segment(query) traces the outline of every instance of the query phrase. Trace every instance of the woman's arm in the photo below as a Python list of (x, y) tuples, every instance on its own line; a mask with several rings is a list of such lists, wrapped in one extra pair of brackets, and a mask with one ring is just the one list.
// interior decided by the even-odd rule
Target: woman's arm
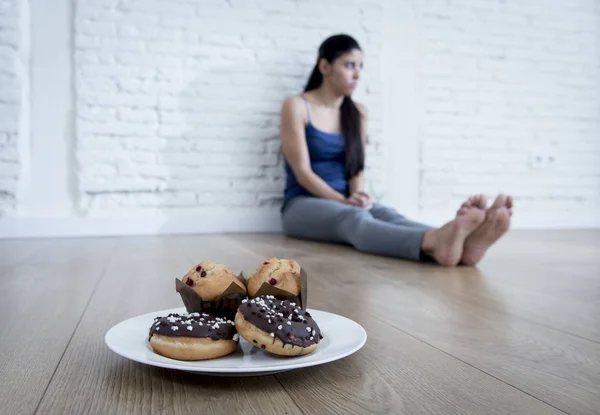
[(364, 192), (365, 190), (365, 186), (364, 181), (365, 183), (364, 171), (359, 172), (361, 173), (356, 174), (353, 178), (349, 180), (349, 190), (350, 194), (352, 194), (358, 192)]
[(304, 131), (305, 121), (305, 110), (301, 97), (293, 97), (286, 100), (282, 105), (281, 122), (281, 131), (282, 151), (293, 172), (301, 186), (305, 188), (308, 192), (315, 196), (340, 202), (346, 203), (346, 199), (344, 195), (335, 190), (316, 174), (312, 170)]

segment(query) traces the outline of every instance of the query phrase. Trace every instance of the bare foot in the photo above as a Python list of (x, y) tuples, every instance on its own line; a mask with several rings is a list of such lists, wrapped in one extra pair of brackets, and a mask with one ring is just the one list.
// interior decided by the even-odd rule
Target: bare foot
[(422, 248), (424, 253), (434, 258), (440, 265), (449, 266), (454, 266), (459, 263), (463, 254), (463, 248), (466, 238), (480, 226), (485, 221), (485, 212), (486, 202), (483, 195), (477, 195), (468, 199), (458, 210), (456, 218), (442, 227), (438, 229), (431, 230), (426, 232), (423, 239)]
[(511, 197), (500, 194), (496, 199), (491, 207), (487, 211), (485, 222), (466, 239), (463, 254), (461, 259), (461, 263), (467, 265), (475, 265), (483, 258), (488, 248), (507, 232), (510, 226), (510, 218), (512, 214), (513, 201)]
[(473, 196), (468, 199), (463, 203), (457, 212), (457, 216), (464, 214), (473, 208), (481, 210), (484, 217), (485, 213), (485, 209), (487, 208), (487, 201), (484, 195), (479, 194), (474, 196)]

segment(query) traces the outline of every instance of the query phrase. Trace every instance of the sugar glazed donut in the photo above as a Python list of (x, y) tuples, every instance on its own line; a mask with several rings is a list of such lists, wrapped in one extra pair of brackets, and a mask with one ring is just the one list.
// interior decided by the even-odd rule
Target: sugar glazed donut
[(239, 338), (233, 321), (217, 317), (204, 313), (176, 314), (172, 313), (165, 317), (156, 317), (150, 329), (149, 338), (150, 345), (156, 353), (172, 359), (190, 361), (212, 359), (227, 355), (236, 351), (239, 342)]
[(304, 311), (294, 303), (287, 300), (281, 301), (272, 296), (263, 296), (250, 300), (244, 299), (235, 316), (235, 325), (238, 332), (246, 341), (269, 352), (279, 355), (288, 356), (304, 355), (313, 352), (317, 347), (319, 342), (323, 337), (318, 326), (309, 313)]

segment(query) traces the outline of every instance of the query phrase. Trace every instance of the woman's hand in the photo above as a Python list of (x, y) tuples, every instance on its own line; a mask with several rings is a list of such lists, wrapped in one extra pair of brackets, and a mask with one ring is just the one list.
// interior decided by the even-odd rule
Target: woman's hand
[(367, 210), (371, 209), (373, 205), (373, 200), (370, 194), (366, 192), (362, 191), (355, 191), (346, 199), (345, 203), (355, 206), (363, 208)]
[(365, 209), (370, 210), (373, 206), (374, 201), (372, 197), (369, 193), (362, 191), (357, 192), (362, 195), (364, 205), (363, 206)]

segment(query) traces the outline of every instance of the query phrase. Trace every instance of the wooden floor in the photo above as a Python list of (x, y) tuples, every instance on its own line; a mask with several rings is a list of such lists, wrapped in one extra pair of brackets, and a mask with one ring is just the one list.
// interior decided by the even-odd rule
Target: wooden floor
[[(448, 414), (554, 414), (600, 414), (600, 231), (512, 232), (500, 242), (478, 267), (448, 269), (361, 254), (349, 248), (288, 239), (279, 235), (217, 235), (125, 238), (0, 241), (0, 412), (4, 414), (128, 413), (287, 414), (439, 413)], [(149, 312), (182, 305), (172, 283), (198, 261), (210, 259), (249, 273), (266, 257), (295, 258), (309, 273), (309, 306), (350, 317), (364, 326), (370, 338), (361, 351), (337, 362), (278, 375), (252, 378), (214, 378), (150, 367), (124, 359), (107, 349), (103, 338), (108, 329), (123, 319)]]

